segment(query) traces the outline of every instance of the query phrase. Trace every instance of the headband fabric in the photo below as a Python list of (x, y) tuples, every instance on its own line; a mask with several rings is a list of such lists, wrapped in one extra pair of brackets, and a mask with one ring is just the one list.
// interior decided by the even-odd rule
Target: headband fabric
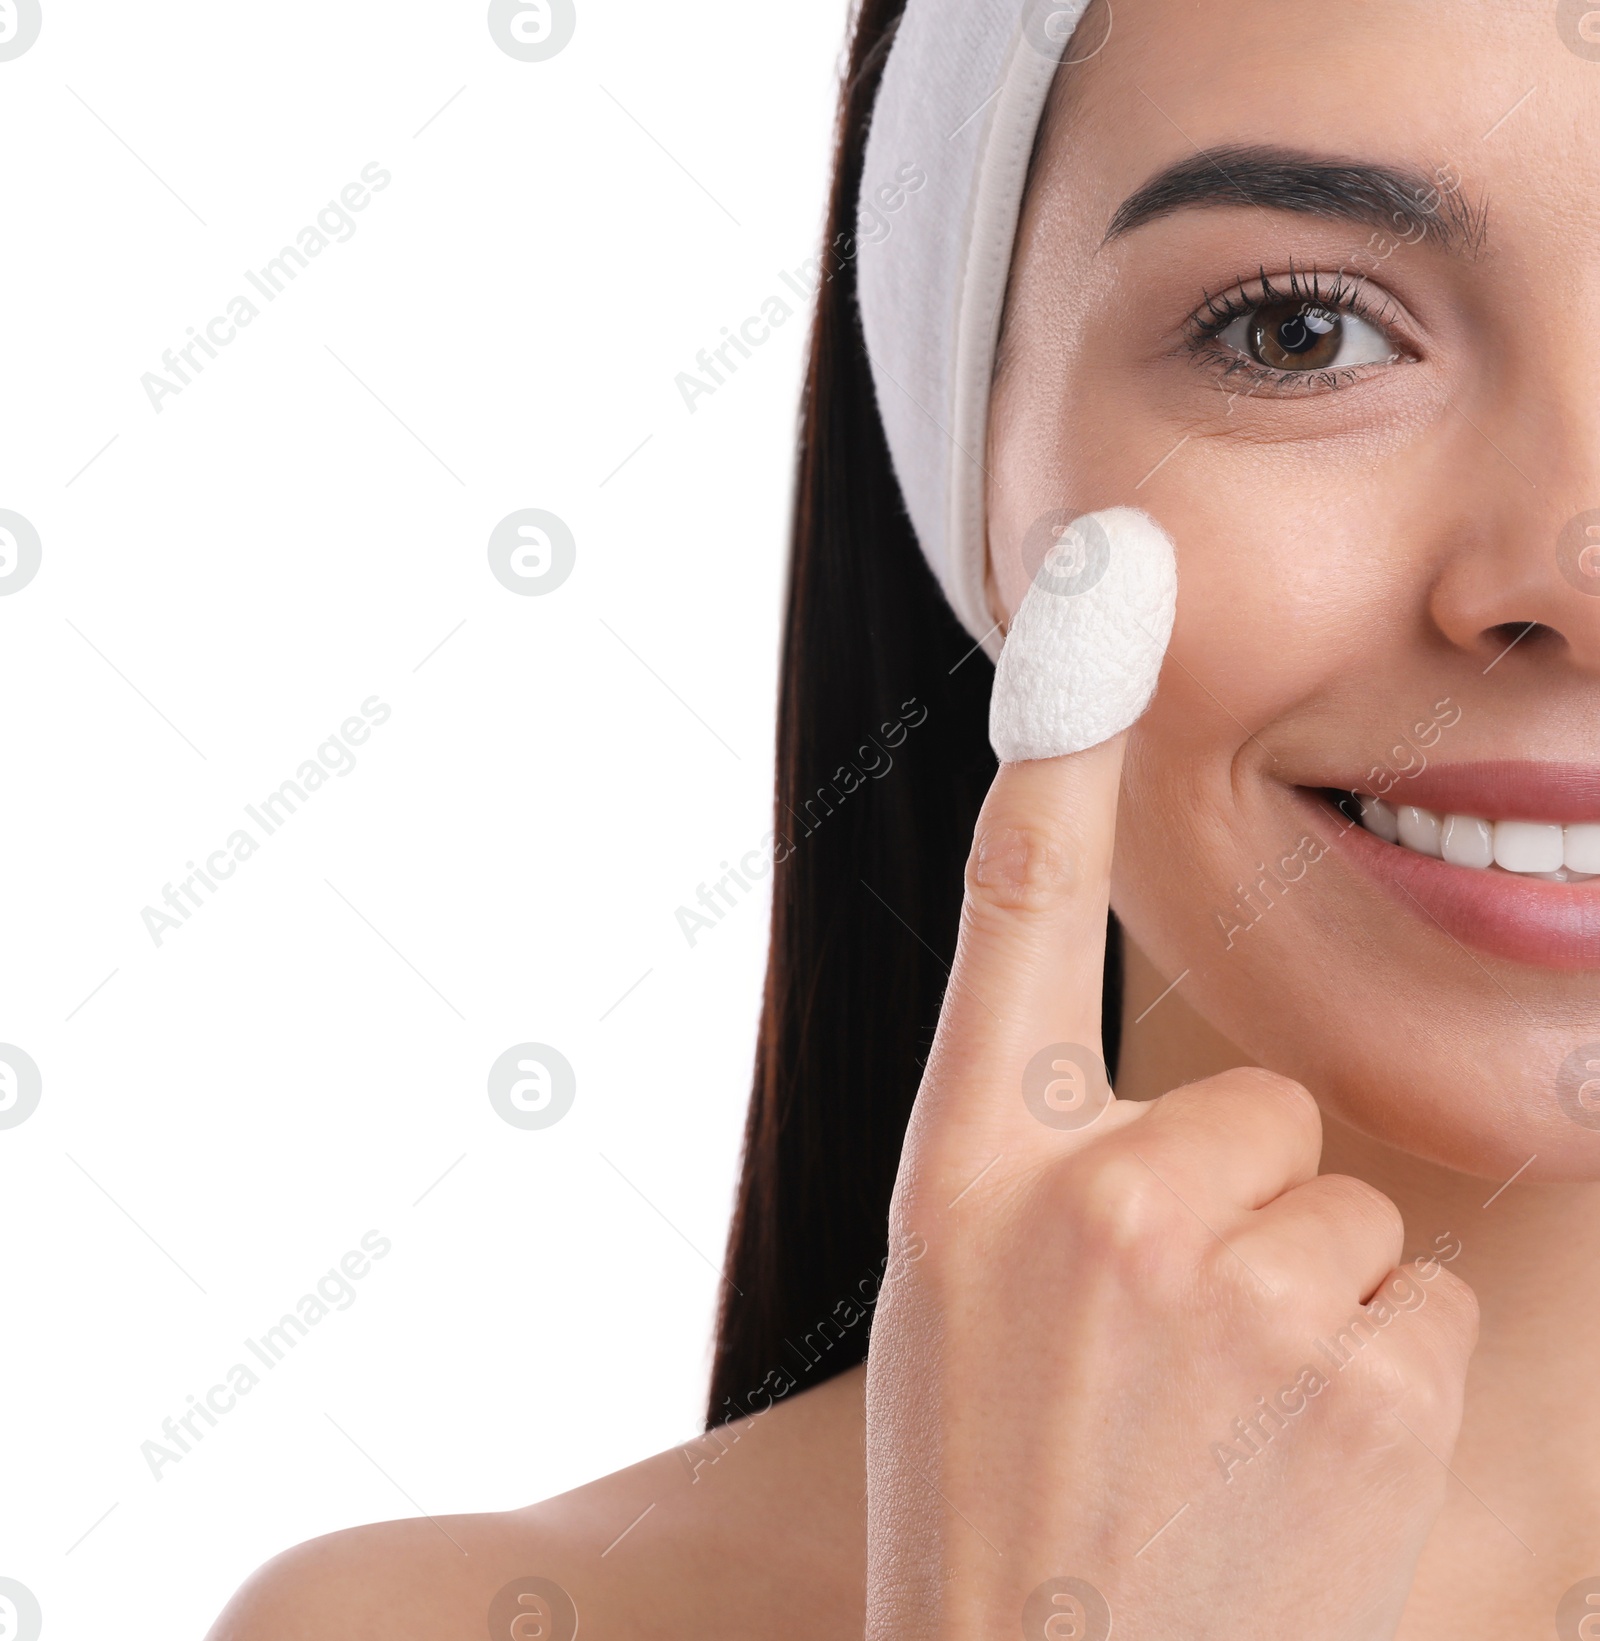
[(1001, 645), (985, 596), (985, 446), (996, 349), (1030, 157), (1054, 78), (1089, 0), (908, 0), (881, 80), (868, 139), (857, 232), (859, 303), (880, 413), (905, 504), (925, 556), (960, 621), (993, 658)]

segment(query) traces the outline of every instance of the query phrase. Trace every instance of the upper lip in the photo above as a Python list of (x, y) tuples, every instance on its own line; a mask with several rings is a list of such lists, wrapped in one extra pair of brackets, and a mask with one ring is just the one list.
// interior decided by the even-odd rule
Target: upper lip
[(1516, 820), (1557, 823), (1600, 822), (1600, 764), (1517, 761), (1481, 761), (1430, 765), (1412, 774), (1392, 770), (1393, 784), (1382, 790), (1364, 778), (1346, 785), (1334, 780), (1326, 785), (1383, 799), (1394, 806), (1413, 805), (1440, 815), (1457, 814), (1488, 820)]

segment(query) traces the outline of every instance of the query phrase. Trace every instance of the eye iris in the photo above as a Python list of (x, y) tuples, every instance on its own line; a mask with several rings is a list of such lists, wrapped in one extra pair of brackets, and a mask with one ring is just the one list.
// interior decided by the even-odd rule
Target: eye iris
[(1257, 309), (1250, 325), (1251, 351), (1258, 361), (1272, 368), (1289, 371), (1311, 371), (1329, 368), (1339, 356), (1343, 342), (1343, 324), (1340, 316), (1325, 309), (1299, 302), (1279, 302)]

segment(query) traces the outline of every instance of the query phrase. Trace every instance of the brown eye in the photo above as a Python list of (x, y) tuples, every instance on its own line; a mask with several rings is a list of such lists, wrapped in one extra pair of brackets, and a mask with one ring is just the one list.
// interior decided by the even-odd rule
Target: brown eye
[(1344, 321), (1338, 313), (1288, 300), (1264, 306), (1249, 316), (1249, 352), (1260, 362), (1278, 370), (1321, 370), (1334, 366), (1343, 348)]
[(1359, 316), (1298, 299), (1267, 302), (1231, 322), (1217, 339), (1256, 363), (1282, 373), (1306, 374), (1361, 365), (1394, 362), (1399, 356), (1388, 337), (1375, 325)]

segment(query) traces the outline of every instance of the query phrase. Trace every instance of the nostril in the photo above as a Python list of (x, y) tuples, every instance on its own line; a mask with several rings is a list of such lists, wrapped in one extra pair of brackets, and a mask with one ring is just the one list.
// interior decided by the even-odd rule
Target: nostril
[(1485, 630), (1484, 638), (1498, 658), (1514, 647), (1527, 650), (1547, 647), (1552, 641), (1560, 643), (1564, 642), (1557, 630), (1539, 621), (1512, 621), (1498, 624)]

